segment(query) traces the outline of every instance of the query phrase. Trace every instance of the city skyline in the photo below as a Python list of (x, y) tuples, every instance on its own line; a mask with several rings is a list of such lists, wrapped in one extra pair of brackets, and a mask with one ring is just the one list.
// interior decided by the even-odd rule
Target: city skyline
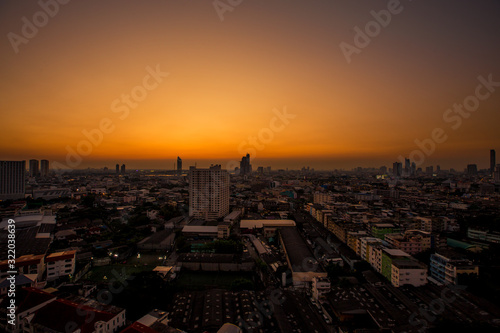
[[(309, 167), (319, 171), (350, 170), (358, 168), (372, 168), (377, 169), (383, 167), (391, 168), (395, 162), (404, 163), (396, 159), (383, 161), (378, 164), (372, 160), (364, 160), (360, 159), (356, 160), (358, 163), (352, 161), (344, 162), (337, 160), (295, 159), (297, 160), (285, 159), (251, 158), (251, 163), (255, 165), (253, 172), (257, 171), (257, 167), (270, 167), (274, 170), (282, 169), (299, 170), (305, 167)], [(50, 165), (50, 171), (67, 170), (71, 170), (100, 169), (107, 168), (111, 171), (117, 162), (121, 168), (122, 163), (126, 165), (128, 170), (178, 170), (177, 164), (179, 156), (175, 158), (171, 159), (139, 160), (121, 159), (119, 158), (111, 160), (94, 161), (80, 165), (79, 167), (72, 168), (62, 164)], [(415, 167), (424, 169), (429, 166), (439, 166), (444, 170), (454, 169), (459, 172), (466, 170), (468, 165), (472, 164), (476, 164), (479, 170), (485, 170), (490, 169), (491, 163), (491, 151), (496, 149), (484, 149), (484, 153), (479, 162), (471, 160), (465, 164), (435, 161), (434, 163), (425, 163)], [(213, 165), (221, 165), (223, 169), (230, 171), (240, 167), (241, 160), (236, 157), (232, 159), (181, 159), (182, 171), (188, 171), (190, 166), (196, 166), (202, 168), (207, 168)], [(28, 175), (29, 173), (29, 161), (34, 159), (29, 158), (19, 159), (20, 160), (4, 159), (10, 161), (26, 161)]]
[[(321, 2), (315, 6), (297, 3), (244, 3), (222, 14), (210, 3), (185, 4), (172, 2), (151, 2), (147, 4), (88, 1), (84, 3), (59, 4), (55, 14), (47, 15), (49, 23), (34, 25), (33, 18), (47, 10), (36, 3), (3, 3), (1, 14), (4, 38), (1, 44), (3, 77), (1, 89), (2, 122), (0, 129), (8, 139), (0, 143), (2, 160), (47, 159), (75, 169), (111, 165), (121, 159), (134, 168), (158, 168), (163, 159), (169, 167), (180, 153), (185, 162), (211, 160), (203, 166), (235, 159), (254, 148), (254, 166), (274, 164), (276, 168), (310, 165), (318, 170), (388, 165), (420, 148), (417, 143), (432, 138), (434, 129), (441, 129), (440, 140), (422, 164), (462, 169), (472, 162), (482, 168), (488, 165), (487, 150), (500, 146), (500, 135), (497, 130), (500, 72), (498, 43), (494, 31), (499, 31), (500, 4), (492, 0), (474, 6), (466, 1), (446, 1), (435, 4), (401, 1), (393, 9), (386, 0), (359, 4)], [(76, 167), (66, 163), (67, 154), (80, 150), (86, 153)], [(375, 32), (362, 31), (371, 26)]]

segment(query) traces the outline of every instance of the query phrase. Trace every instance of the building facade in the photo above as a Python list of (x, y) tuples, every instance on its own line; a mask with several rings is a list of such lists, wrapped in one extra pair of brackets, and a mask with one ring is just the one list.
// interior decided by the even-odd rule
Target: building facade
[(26, 161), (0, 161), (0, 200), (24, 198), (25, 192), (25, 185)]
[(228, 170), (223, 170), (219, 164), (206, 169), (198, 169), (195, 167), (190, 167), (189, 174), (189, 215), (198, 218), (209, 220), (214, 220), (226, 216), (229, 212), (229, 190), (230, 182)]

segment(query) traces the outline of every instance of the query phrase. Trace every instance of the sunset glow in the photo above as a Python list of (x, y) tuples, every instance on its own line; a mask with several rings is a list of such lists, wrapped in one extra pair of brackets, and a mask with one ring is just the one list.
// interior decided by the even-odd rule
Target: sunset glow
[[(340, 42), (353, 43), (355, 26), (361, 26), (373, 19), (369, 11), (387, 9), (386, 1), (356, 3), (322, 1), (314, 5), (304, 2), (244, 2), (220, 21), (211, 2), (150, 1), (146, 3), (129, 1), (84, 1), (61, 5), (57, 14), (26, 43), (19, 44), (17, 54), (7, 35), (11, 31), (21, 36), (24, 16), (30, 19), (40, 8), (37, 3), (2, 2), (1, 7), (2, 32), (1, 129), (4, 139), (0, 144), (3, 159), (46, 158), (64, 163), (70, 146), (74, 150), (86, 137), (82, 132), (99, 128), (102, 119), (110, 119), (112, 128), (77, 167), (112, 167), (116, 161), (135, 161), (131, 167), (148, 167), (148, 160), (155, 160), (169, 168), (179, 154), (186, 160), (212, 161), (238, 159), (241, 155), (242, 143), (269, 126), (275, 110), (285, 109), (296, 116), (252, 157), (277, 164), (297, 167), (308, 164), (321, 168), (387, 165), (417, 148), (415, 141), (430, 137), (434, 127), (442, 128), (449, 137), (425, 163), (462, 168), (471, 160), (486, 168), (489, 148), (500, 146), (498, 123), (500, 91), (494, 92), (455, 130), (442, 118), (445, 111), (475, 92), (479, 76), (492, 75), (493, 81), (500, 82), (498, 36), (500, 4), (491, 0), (474, 7), (465, 1), (447, 1), (438, 3), (402, 2), (403, 10), (349, 63), (339, 47)], [(124, 115), (111, 105), (143, 84), (149, 68), (170, 73), (156, 84), (154, 78), (148, 81), (147, 95)]]

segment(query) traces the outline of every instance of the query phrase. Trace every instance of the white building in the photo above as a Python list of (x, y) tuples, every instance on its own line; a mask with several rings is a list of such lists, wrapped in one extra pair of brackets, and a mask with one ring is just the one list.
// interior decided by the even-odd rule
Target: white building
[(360, 241), (359, 253), (357, 253), (362, 259), (368, 262), (370, 262), (370, 246), (373, 245), (382, 244), (382, 240), (378, 238), (374, 237), (362, 237), (361, 236)]
[(64, 276), (73, 275), (75, 270), (75, 258), (76, 250), (71, 250), (73, 251), (68, 251), (53, 253), (46, 256), (45, 261), (47, 269), (47, 280), (52, 280)]
[(399, 287), (405, 285), (411, 285), (417, 287), (425, 285), (427, 282), (427, 267), (423, 264), (415, 260), (399, 260), (397, 259), (392, 261), (391, 282), (392, 286)]

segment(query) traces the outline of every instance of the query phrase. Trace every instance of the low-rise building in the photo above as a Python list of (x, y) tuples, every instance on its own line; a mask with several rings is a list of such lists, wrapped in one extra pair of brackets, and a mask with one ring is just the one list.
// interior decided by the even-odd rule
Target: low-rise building
[(75, 270), (76, 254), (76, 250), (68, 251), (53, 253), (46, 256), (45, 261), (47, 268), (47, 280), (51, 280), (59, 278), (59, 277), (73, 275)]
[(453, 252), (448, 251), (446, 252), (431, 254), (430, 261), (430, 279), (437, 284), (452, 284), (456, 285), (459, 284), (459, 277), (463, 274), (479, 275), (479, 269), (477, 265), (475, 265), (469, 260), (462, 257), (458, 254)]
[(500, 243), (500, 232), (494, 231), (484, 230), (472, 228), (468, 228), (467, 233), (467, 237), (472, 239), (493, 243)]
[(433, 244), (434, 236), (429, 232), (418, 230), (410, 230), (412, 231), (407, 231), (403, 234), (385, 234), (385, 240), (390, 246), (394, 248), (399, 249), (411, 255), (413, 255), (427, 250), (431, 248)]
[(312, 290), (312, 295), (314, 299), (318, 300), (321, 298), (331, 290), (331, 285), (330, 280), (326, 277), (314, 277), (312, 281), (311, 292)]
[[(45, 268), (44, 255), (35, 255), (31, 254), (29, 255), (24, 255), (16, 259), (15, 264), (16, 269), (19, 274), (24, 274), (28, 275), (35, 274), (37, 278), (37, 280), (41, 281)], [(8, 264), (8, 260), (0, 261), (0, 280), (9, 276), (10, 275), (6, 272), (10, 270)]]
[(427, 282), (427, 267), (423, 264), (412, 258), (408, 258), (401, 259), (397, 259), (392, 261), (391, 272), (391, 284), (396, 287), (407, 285), (411, 285), (417, 287), (425, 285)]

